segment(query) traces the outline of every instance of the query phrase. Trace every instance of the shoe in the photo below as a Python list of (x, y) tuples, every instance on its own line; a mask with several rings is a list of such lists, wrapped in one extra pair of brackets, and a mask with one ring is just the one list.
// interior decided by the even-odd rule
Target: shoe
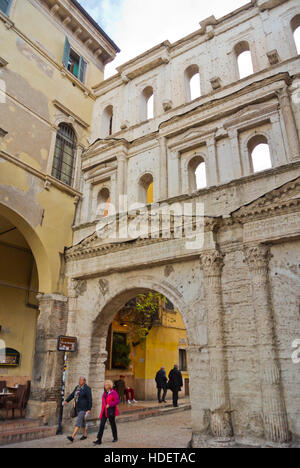
[(82, 441), (87, 440), (87, 437), (83, 436), (82, 436), (80, 440)]
[(135, 399), (131, 401), (133, 402), (131, 403), (138, 403), (138, 400), (137, 402)]
[(70, 436), (66, 438), (72, 443), (74, 442), (74, 441), (73, 437)]
[(158, 403), (160, 404), (164, 402), (160, 401)]
[(131, 401), (127, 401), (127, 404), (130, 405), (131, 405)]
[(118, 439), (115, 439), (111, 442), (116, 443), (118, 442)]
[(167, 403), (167, 401), (165, 400), (163, 400), (163, 403)]
[(94, 445), (101, 445), (102, 443), (102, 441), (98, 439), (92, 443), (94, 443)]

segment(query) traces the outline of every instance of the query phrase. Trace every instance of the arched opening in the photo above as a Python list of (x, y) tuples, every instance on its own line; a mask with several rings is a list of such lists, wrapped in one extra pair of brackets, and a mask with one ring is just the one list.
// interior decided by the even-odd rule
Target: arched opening
[(270, 149), (267, 138), (262, 135), (255, 135), (248, 143), (248, 148), (250, 163), (251, 168), (254, 173), (259, 172), (272, 168), (272, 163), (271, 158)]
[(98, 216), (103, 217), (107, 217), (109, 214), (109, 206), (111, 201), (110, 192), (108, 188), (104, 187), (99, 191), (97, 199), (97, 204), (98, 208), (97, 212)]
[(52, 173), (52, 176), (66, 184), (71, 186), (73, 185), (74, 173), (76, 154), (76, 136), (74, 131), (71, 125), (65, 123), (61, 123), (57, 134), (55, 148)]
[(206, 165), (204, 160), (201, 156), (197, 156), (190, 160), (188, 167), (189, 187), (190, 192), (197, 190), (203, 189), (203, 188), (207, 187)]
[(0, 381), (5, 381), (8, 388), (17, 385), (24, 385), (31, 380), (35, 347), (35, 340), (38, 312), (38, 306), (37, 295), (40, 289), (38, 269), (32, 250), (19, 228), (7, 217), (3, 215), (4, 211), (0, 205), (0, 299), (0, 370)]
[(242, 41), (235, 46), (235, 52), (238, 66), (239, 78), (242, 79), (253, 74), (254, 72), (253, 66), (252, 55), (250, 49), (249, 43), (245, 41)]
[(142, 94), (141, 119), (142, 121), (149, 120), (154, 118), (154, 92), (152, 87), (148, 86), (143, 90)]
[(105, 108), (105, 109), (103, 113), (102, 120), (102, 138), (105, 138), (113, 134), (113, 107), (114, 106), (110, 105)]
[[(139, 287), (133, 290), (129, 290), (114, 299), (103, 309), (94, 325), (94, 332), (91, 352), (94, 357), (94, 363), (97, 354), (103, 356), (104, 351), (101, 346), (105, 347), (106, 362), (102, 369), (91, 367), (90, 383), (92, 387), (102, 384), (105, 378), (115, 382), (123, 404), (126, 404), (128, 399), (143, 402), (157, 399), (157, 391), (155, 379), (157, 372), (164, 366), (167, 376), (176, 363), (182, 374), (182, 390), (179, 398), (189, 398), (189, 364), (187, 352), (188, 344), (187, 332), (180, 312), (175, 304), (163, 294), (151, 289)], [(125, 392), (121, 380), (125, 380), (126, 386), (134, 390), (134, 395), (130, 392)], [(100, 382), (98, 373), (102, 370), (103, 374)], [(171, 391), (167, 396), (169, 402), (171, 398)]]
[(300, 54), (300, 14), (298, 15), (292, 19), (291, 24), (291, 26), (293, 34), (296, 47), (298, 55)]
[(186, 89), (187, 101), (191, 101), (200, 97), (201, 95), (201, 87), (200, 74), (199, 67), (196, 65), (190, 65), (185, 71), (185, 83)]
[(139, 184), (139, 202), (141, 203), (150, 204), (154, 202), (154, 182), (152, 174), (148, 173), (143, 175), (140, 179)]

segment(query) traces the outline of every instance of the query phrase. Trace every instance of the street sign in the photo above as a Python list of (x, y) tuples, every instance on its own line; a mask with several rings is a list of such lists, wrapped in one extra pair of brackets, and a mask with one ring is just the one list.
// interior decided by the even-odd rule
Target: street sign
[(76, 352), (77, 350), (77, 339), (76, 337), (60, 336), (59, 335), (58, 342), (58, 351), (69, 352)]

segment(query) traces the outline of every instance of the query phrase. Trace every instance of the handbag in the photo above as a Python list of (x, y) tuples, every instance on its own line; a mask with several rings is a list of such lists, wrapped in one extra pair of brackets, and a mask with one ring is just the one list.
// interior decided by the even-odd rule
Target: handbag
[(70, 417), (73, 419), (77, 417), (78, 416), (76, 406), (76, 404), (74, 404), (72, 408), (70, 413)]

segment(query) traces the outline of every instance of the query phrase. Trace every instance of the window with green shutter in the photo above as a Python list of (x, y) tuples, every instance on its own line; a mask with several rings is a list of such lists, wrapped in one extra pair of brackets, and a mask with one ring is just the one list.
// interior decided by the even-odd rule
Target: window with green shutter
[(8, 15), (9, 13), (10, 8), (12, 0), (0, 0), (0, 12), (1, 10), (4, 14)]
[(79, 55), (71, 48), (70, 43), (67, 37), (66, 37), (62, 62), (66, 69), (67, 69), (84, 84), (85, 81), (87, 64), (83, 57)]

